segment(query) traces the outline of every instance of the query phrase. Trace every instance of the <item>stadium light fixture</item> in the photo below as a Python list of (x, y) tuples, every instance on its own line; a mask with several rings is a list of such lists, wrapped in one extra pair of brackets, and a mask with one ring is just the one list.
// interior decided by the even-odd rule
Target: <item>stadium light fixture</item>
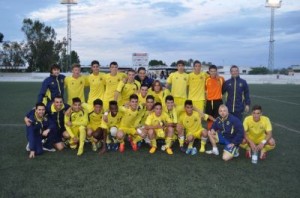
[(61, 4), (66, 5), (67, 7), (67, 55), (69, 55), (68, 59), (67, 60), (67, 65), (65, 69), (67, 71), (71, 64), (71, 40), (72, 42), (71, 35), (71, 7), (72, 5), (76, 5), (77, 4), (77, 0), (61, 0)]
[(271, 71), (273, 71), (274, 65), (274, 41), (275, 43), (274, 36), (274, 16), (275, 10), (276, 8), (280, 8), (281, 6), (282, 1), (280, 0), (266, 0), (266, 5), (264, 5), (268, 8), (271, 8), (271, 15), (270, 28), (270, 32), (269, 49), (268, 67), (268, 69)]

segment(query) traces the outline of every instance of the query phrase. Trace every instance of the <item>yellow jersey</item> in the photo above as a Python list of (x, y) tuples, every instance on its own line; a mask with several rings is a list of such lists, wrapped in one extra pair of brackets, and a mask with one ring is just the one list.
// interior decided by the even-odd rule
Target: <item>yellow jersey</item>
[(124, 76), (124, 74), (120, 73), (118, 73), (114, 76), (113, 76), (109, 73), (110, 74), (105, 74), (104, 82), (105, 88), (104, 96), (103, 97), (103, 101), (109, 101), (114, 100), (115, 90), (116, 92), (119, 83), (123, 80)]
[[(188, 115), (187, 113), (183, 113), (180, 117), (179, 119), (179, 123), (185, 128), (187, 134), (195, 133), (197, 132), (201, 132), (203, 129), (201, 122), (201, 116), (198, 112), (194, 111), (193, 111), (192, 115)], [(206, 114), (204, 114), (204, 120), (206, 120), (208, 119), (208, 115)]]
[(167, 84), (173, 85), (172, 86), (171, 91), (171, 95), (173, 95), (173, 97), (186, 98), (187, 98), (187, 89), (188, 81), (189, 77), (187, 73), (180, 73), (177, 71), (178, 72), (171, 73), (167, 80)]
[(205, 100), (205, 85), (206, 79), (209, 75), (205, 72), (200, 72), (199, 74), (195, 74), (193, 71), (192, 73), (188, 74), (188, 87), (189, 85), (188, 92), (188, 99), (192, 100), (193, 101)]
[(101, 123), (101, 128), (108, 129), (112, 128), (110, 127), (115, 127), (119, 128), (120, 123), (123, 115), (121, 112), (118, 112), (116, 116), (114, 118), (111, 114), (110, 112), (107, 117), (108, 117), (108, 121), (106, 123), (103, 119)]
[(134, 80), (134, 82), (130, 83), (124, 83), (123, 80), (119, 82), (116, 91), (118, 91), (120, 93), (121, 97), (120, 106), (123, 105), (129, 101), (130, 94), (131, 95), (137, 93), (139, 90), (141, 85), (139, 81)]
[(172, 121), (168, 115), (164, 112), (159, 116), (155, 115), (155, 112), (152, 112), (147, 118), (145, 122), (145, 125), (150, 126), (156, 126), (158, 125), (163, 126), (168, 123), (172, 123)]
[[(65, 114), (64, 119), (65, 127), (67, 128), (70, 126), (66, 125), (70, 120), (72, 124), (71, 128), (76, 127), (83, 126), (87, 126), (88, 122), (88, 118), (87, 113), (83, 110), (81, 110), (77, 112), (71, 110), (71, 111), (70, 115)], [(72, 139), (74, 136), (74, 135), (71, 130), (70, 132), (68, 129), (68, 132)]]
[(136, 120), (139, 119), (140, 113), (142, 113), (140, 109), (140, 107), (136, 110), (132, 110), (131, 108), (127, 108), (123, 106), (121, 106), (120, 108), (119, 106), (119, 111), (123, 113), (123, 115), (120, 124), (120, 128), (124, 128), (122, 127), (129, 128), (135, 128), (136, 126)]
[(250, 139), (256, 143), (258, 143), (266, 138), (266, 133), (272, 131), (272, 126), (270, 121), (269, 118), (265, 116), (261, 116), (259, 121), (257, 122), (254, 121), (252, 115), (248, 116), (244, 119), (243, 125), (245, 132), (249, 138)]
[(82, 76), (82, 75), (77, 78), (75, 78), (72, 76), (70, 76), (66, 77), (64, 82), (67, 93), (68, 98), (67, 102), (70, 106), (72, 103), (72, 98), (79, 97), (81, 100), (81, 102), (85, 102), (84, 88), (86, 85), (86, 76)]
[(158, 93), (157, 94), (154, 90), (153, 92), (151, 88), (150, 90), (149, 88), (148, 95), (152, 95), (155, 99), (155, 102), (159, 102), (162, 103), (163, 106), (165, 106), (165, 98), (169, 95), (171, 95), (170, 91), (167, 89), (162, 90)]
[(88, 87), (89, 85), (88, 103), (91, 105), (93, 105), (94, 100), (99, 99), (103, 100), (103, 97), (105, 89), (104, 82), (105, 78), (105, 74), (103, 73), (99, 73), (98, 75), (92, 74), (86, 77), (87, 82), (86, 83)]

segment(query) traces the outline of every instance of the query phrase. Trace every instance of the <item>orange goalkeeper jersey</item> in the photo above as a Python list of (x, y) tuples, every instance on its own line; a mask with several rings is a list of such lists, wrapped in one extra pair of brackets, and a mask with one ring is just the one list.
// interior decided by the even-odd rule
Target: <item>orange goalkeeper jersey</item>
[(221, 76), (217, 76), (216, 78), (208, 77), (206, 80), (206, 99), (209, 100), (217, 100), (222, 99), (222, 85), (223, 85), (225, 81), (223, 77)]

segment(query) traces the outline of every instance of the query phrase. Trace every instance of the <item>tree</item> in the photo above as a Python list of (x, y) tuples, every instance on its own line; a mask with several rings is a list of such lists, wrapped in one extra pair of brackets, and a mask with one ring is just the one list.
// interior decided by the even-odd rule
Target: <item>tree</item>
[(56, 35), (55, 30), (51, 27), (44, 24), (37, 20), (33, 21), (27, 18), (23, 20), (22, 30), (25, 34), (27, 42), (26, 44), (27, 52), (25, 57), (29, 65), (29, 71), (39, 71), (43, 72), (48, 71), (49, 66), (53, 63), (57, 63), (59, 61), (61, 52), (63, 47), (63, 42), (56, 41)]
[(161, 60), (150, 60), (149, 62), (149, 66), (161, 66), (161, 65), (165, 66), (166, 64)]
[(16, 68), (20, 66), (24, 66), (26, 61), (24, 57), (25, 57), (25, 45), (24, 43), (12, 42), (7, 42), (9, 41), (2, 43), (2, 50), (3, 48), (1, 60), (2, 61), (2, 65), (5, 66), (12, 68)]
[(267, 74), (271, 72), (265, 67), (255, 67), (250, 70), (252, 71), (249, 71), (249, 74)]

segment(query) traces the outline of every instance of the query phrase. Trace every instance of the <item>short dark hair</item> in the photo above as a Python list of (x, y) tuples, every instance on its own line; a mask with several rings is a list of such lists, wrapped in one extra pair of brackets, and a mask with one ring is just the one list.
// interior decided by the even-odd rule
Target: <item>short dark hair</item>
[(136, 73), (137, 72), (133, 69), (128, 69), (127, 72), (127, 74), (130, 72)]
[(109, 106), (113, 106), (114, 105), (118, 106), (118, 105), (117, 101), (116, 101), (113, 100), (109, 101)]
[(190, 105), (194, 105), (193, 104), (192, 100), (186, 100), (184, 104), (184, 106)]
[(230, 68), (230, 72), (233, 68), (235, 68), (239, 69), (238, 66), (234, 65), (233, 64)]
[(78, 63), (73, 63), (72, 68), (72, 69), (75, 68), (80, 68), (82, 66)]
[(93, 104), (94, 106), (97, 105), (103, 106), (103, 101), (101, 99), (97, 99), (93, 101)]
[(72, 97), (72, 102), (73, 104), (77, 102), (80, 102), (81, 104), (81, 99), (78, 97), (74, 97), (73, 99)]
[(153, 107), (155, 108), (157, 106), (161, 106), (162, 108), (162, 106), (161, 102), (156, 102)]
[(64, 100), (62, 99), (64, 98), (60, 95), (58, 95), (54, 97), (53, 100), (53, 102), (56, 98)]
[(255, 105), (252, 107), (252, 111), (258, 110), (262, 111), (262, 107), (259, 105)]
[(44, 103), (40, 102), (39, 102), (37, 103), (36, 103), (35, 108), (36, 110), (39, 106), (43, 106), (45, 108), (46, 107)]
[(182, 60), (178, 60), (176, 64), (177, 65), (181, 64), (184, 65), (185, 65), (185, 62)]
[(216, 69), (217, 71), (217, 66), (215, 65), (210, 65), (209, 68), (209, 70), (214, 69)]
[(95, 64), (96, 64), (100, 65), (99, 61), (95, 60), (94, 60), (91, 62), (91, 66)]
[(154, 96), (152, 95), (147, 95), (146, 100), (147, 101), (149, 99), (155, 100)]
[(110, 68), (113, 64), (114, 65), (118, 66), (118, 63), (115, 61), (114, 61), (110, 63)]
[(129, 97), (130, 100), (135, 99), (137, 99), (138, 101), (138, 96), (135, 94), (130, 95), (130, 99)]
[(55, 63), (51, 65), (50, 68), (50, 72), (52, 75), (52, 71), (55, 69), (61, 70), (60, 66), (57, 64)]
[(174, 101), (174, 97), (172, 95), (168, 95), (167, 97), (166, 95), (165, 102), (168, 101)]
[(137, 71), (138, 73), (143, 70), (146, 71), (145, 67), (139, 67)]
[(201, 66), (201, 62), (199, 60), (195, 60), (193, 63), (193, 66), (197, 65), (195, 64), (200, 64)]

